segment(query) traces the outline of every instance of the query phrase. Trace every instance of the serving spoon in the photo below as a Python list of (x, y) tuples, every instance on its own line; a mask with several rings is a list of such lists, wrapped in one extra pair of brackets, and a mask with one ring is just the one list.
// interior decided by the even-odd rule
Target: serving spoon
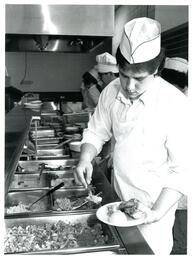
[(48, 195), (52, 193), (60, 188), (64, 186), (64, 182), (61, 182), (61, 183), (57, 185), (49, 190), (35, 201), (29, 206), (26, 206), (26, 209), (29, 210), (31, 209), (31, 207), (43, 198)]

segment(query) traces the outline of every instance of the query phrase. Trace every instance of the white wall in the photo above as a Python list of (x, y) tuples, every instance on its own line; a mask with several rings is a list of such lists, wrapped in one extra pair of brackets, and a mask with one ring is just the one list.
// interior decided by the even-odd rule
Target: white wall
[(155, 18), (157, 20), (161, 23), (162, 31), (163, 32), (171, 28), (175, 27), (188, 21), (188, 6), (164, 5), (158, 5), (154, 6), (150, 5), (124, 5), (126, 6), (121, 6), (116, 10), (115, 17), (115, 30), (113, 38), (113, 54), (115, 55), (118, 46), (120, 42), (123, 30), (124, 24), (131, 20), (131, 19), (144, 16), (147, 16), (151, 18)]
[(116, 53), (116, 51), (121, 39), (122, 34), (124, 25), (126, 23), (134, 18), (145, 16), (146, 16), (147, 12), (147, 6), (142, 6), (128, 5), (124, 5), (126, 6), (121, 6), (116, 10), (115, 17), (115, 29), (113, 38), (112, 53), (114, 56)]
[(188, 21), (188, 6), (179, 6), (173, 5), (161, 6), (157, 5), (155, 9), (155, 19), (159, 21), (161, 23), (162, 31), (163, 32), (167, 30), (182, 24)]
[(50, 92), (57, 91), (55, 92), (70, 91), (80, 91), (80, 86), (82, 79), (82, 75), (96, 64), (96, 55), (105, 51), (112, 48), (111, 43), (112, 42), (108, 42), (109, 45), (103, 44), (91, 53), (69, 53), (55, 52), (57, 53), (49, 52), (27, 52), (27, 69), (26, 76), (25, 80), (34, 82), (29, 85), (20, 84), (25, 72), (25, 52), (6, 52), (5, 57), (6, 61), (6, 65), (9, 76), (11, 76), (11, 85), (23, 91), (29, 91)]

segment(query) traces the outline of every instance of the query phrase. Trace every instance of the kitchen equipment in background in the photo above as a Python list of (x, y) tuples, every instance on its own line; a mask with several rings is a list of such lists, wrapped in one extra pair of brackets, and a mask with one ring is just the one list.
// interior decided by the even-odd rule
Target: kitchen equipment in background
[(71, 154), (73, 158), (78, 158), (80, 157), (81, 147), (81, 141), (73, 141), (69, 143), (69, 149), (70, 147)]
[(70, 150), (77, 152), (80, 152), (81, 146), (81, 141), (74, 141), (69, 143)]
[(62, 116), (64, 124), (65, 123), (72, 123), (70, 124), (79, 123), (85, 123), (87, 124), (91, 117), (93, 113), (93, 110), (87, 111), (82, 110), (81, 112), (77, 113), (71, 113), (63, 114)]
[(62, 101), (60, 105), (61, 109), (60, 109), (64, 114), (73, 113), (77, 113), (82, 111), (82, 108), (83, 102), (64, 102)]
[[(47, 137), (46, 138), (50, 137), (54, 137), (55, 135), (55, 130), (53, 129), (47, 129), (43, 130), (37, 130), (37, 139), (40, 138), (44, 137), (43, 138)], [(34, 131), (33, 129), (31, 132), (33, 137), (34, 136), (35, 139), (36, 137), (36, 130)]]
[(33, 101), (25, 103), (24, 102), (24, 107), (27, 108), (31, 109), (40, 110), (41, 107), (43, 103), (39, 100), (35, 100), (37, 101)]
[(81, 128), (79, 125), (75, 124), (65, 124), (64, 127), (64, 132), (69, 134), (73, 134), (78, 133), (80, 132)]

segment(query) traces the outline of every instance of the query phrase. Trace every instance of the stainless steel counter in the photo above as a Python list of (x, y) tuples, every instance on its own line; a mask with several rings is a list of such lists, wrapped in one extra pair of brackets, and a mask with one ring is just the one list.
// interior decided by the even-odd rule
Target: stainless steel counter
[(38, 112), (34, 112), (29, 109), (26, 109), (21, 106), (18, 106), (14, 108), (5, 116), (5, 193), (7, 193), (8, 186), (10, 182), (11, 177), (16, 168), (24, 144), (27, 137), (32, 117), (33, 116), (39, 115)]
[[(21, 107), (17, 107), (12, 110), (6, 117), (5, 124), (5, 132), (6, 130), (5, 139), (5, 194), (8, 190), (9, 185), (13, 174), (17, 166), (29, 129), (32, 117), (35, 113), (28, 109), (24, 109)], [(118, 228), (116, 226), (117, 235), (123, 247), (123, 254), (125, 253), (125, 249), (127, 254), (154, 254), (150, 248), (137, 228), (138, 227)], [(119, 201), (119, 200), (116, 194), (113, 190), (102, 169), (101, 170), (98, 166), (94, 166), (93, 179), (93, 183), (96, 187), (98, 191), (102, 191), (103, 195), (103, 204), (110, 203), (110, 202)]]

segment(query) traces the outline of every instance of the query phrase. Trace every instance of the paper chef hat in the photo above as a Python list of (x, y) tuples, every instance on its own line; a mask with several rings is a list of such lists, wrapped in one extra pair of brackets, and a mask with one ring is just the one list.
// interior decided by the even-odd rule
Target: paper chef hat
[(165, 68), (173, 70), (184, 73), (187, 73), (188, 71), (188, 61), (186, 59), (178, 57), (174, 57), (168, 58), (168, 56), (165, 60), (164, 67)]
[(117, 73), (119, 72), (117, 64), (116, 58), (107, 52), (104, 53), (96, 56), (96, 60), (98, 64), (97, 66), (99, 74), (100, 73), (106, 73), (108, 72)]
[(120, 50), (122, 54), (129, 63), (132, 64), (144, 62), (148, 61), (155, 58), (160, 53), (161, 43), (161, 27), (160, 23), (155, 20), (145, 17), (140, 17), (142, 18), (137, 18), (132, 20), (125, 24), (123, 33), (120, 45)]

